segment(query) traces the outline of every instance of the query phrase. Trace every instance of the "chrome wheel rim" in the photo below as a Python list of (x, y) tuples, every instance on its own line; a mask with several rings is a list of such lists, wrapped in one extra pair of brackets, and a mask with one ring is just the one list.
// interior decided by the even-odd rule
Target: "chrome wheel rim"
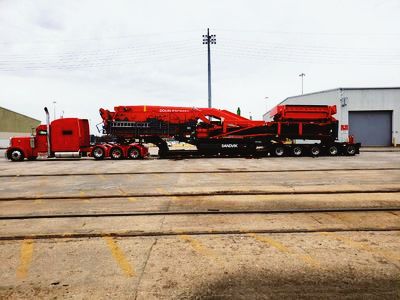
[(134, 159), (138, 158), (140, 155), (139, 151), (136, 149), (132, 149), (130, 152), (130, 157)]
[(119, 159), (122, 155), (121, 150), (119, 149), (114, 149), (112, 152), (112, 157), (116, 159)]
[(296, 156), (300, 156), (302, 153), (302, 149), (299, 147), (295, 147), (293, 150), (293, 154)]
[(355, 154), (355, 152), (356, 150), (354, 146), (348, 146), (347, 151), (347, 153), (351, 155)]
[(314, 156), (317, 155), (319, 155), (320, 151), (318, 147), (312, 147), (311, 152)]
[(14, 150), (11, 155), (11, 157), (15, 160), (20, 160), (22, 156), (22, 153), (18, 150)]
[(282, 156), (284, 154), (284, 150), (283, 147), (277, 147), (275, 150), (276, 157), (277, 156)]
[(329, 154), (332, 155), (336, 155), (338, 152), (338, 150), (336, 146), (331, 146), (329, 149)]
[(93, 155), (97, 158), (99, 158), (103, 156), (104, 151), (100, 148), (96, 148), (93, 152)]

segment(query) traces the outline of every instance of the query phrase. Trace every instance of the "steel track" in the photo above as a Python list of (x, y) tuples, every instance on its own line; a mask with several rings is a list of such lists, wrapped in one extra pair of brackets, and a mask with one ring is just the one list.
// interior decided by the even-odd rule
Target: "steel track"
[(14, 178), (37, 177), (53, 177), (76, 176), (94, 176), (101, 175), (105, 176), (120, 175), (148, 175), (177, 174), (175, 175), (184, 174), (208, 174), (215, 173), (219, 174), (250, 173), (289, 173), (312, 172), (332, 172), (355, 171), (393, 171), (400, 170), (397, 166), (392, 168), (350, 168), (328, 169), (305, 169), (283, 170), (223, 170), (219, 169), (210, 171), (160, 171), (138, 172), (122, 172), (100, 173), (86, 172), (88, 173), (68, 173), (46, 174), (0, 174), (0, 178)]
[(135, 193), (95, 195), (55, 196), (40, 196), (12, 197), (0, 197), (0, 202), (11, 201), (17, 201), (46, 200), (73, 200), (96, 199), (125, 198), (133, 197), (140, 198), (163, 197), (191, 197), (233, 196), (246, 196), (263, 195), (267, 196), (280, 195), (323, 195), (346, 194), (360, 194), (393, 193), (400, 193), (400, 187), (398, 188), (388, 188), (370, 191), (360, 190), (330, 191), (314, 191), (310, 192), (304, 191), (273, 191), (269, 192), (257, 190), (244, 191), (236, 190), (224, 190), (208, 192), (197, 192), (159, 193), (145, 193), (141, 194)]
[(344, 208), (334, 208), (290, 209), (268, 210), (252, 210), (242, 211), (222, 210), (212, 209), (205, 211), (135, 211), (129, 212), (85, 213), (77, 213), (73, 212), (65, 214), (34, 214), (16, 215), (0, 216), (0, 220), (25, 219), (37, 219), (70, 218), (111, 217), (147, 216), (160, 215), (212, 215), (249, 214), (293, 214), (316, 213), (341, 213), (386, 212), (394, 213), (399, 212), (399, 218), (400, 216), (400, 207), (348, 207)]
[(261, 230), (216, 230), (212, 231), (208, 230), (203, 230), (179, 232), (169, 231), (158, 231), (146, 232), (136, 231), (114, 232), (107, 232), (67, 233), (41, 234), (6, 236), (0, 236), (0, 240), (7, 241), (31, 239), (39, 240), (40, 239), (44, 240), (61, 239), (90, 238), (113, 237), (117, 238), (136, 237), (163, 237), (185, 235), (197, 236), (198, 235), (216, 236), (221, 235), (233, 235), (262, 234), (293, 234), (331, 232), (400, 232), (400, 226), (395, 227), (379, 228), (370, 227), (348, 228), (342, 228), (328, 227), (321, 229), (283, 229)]

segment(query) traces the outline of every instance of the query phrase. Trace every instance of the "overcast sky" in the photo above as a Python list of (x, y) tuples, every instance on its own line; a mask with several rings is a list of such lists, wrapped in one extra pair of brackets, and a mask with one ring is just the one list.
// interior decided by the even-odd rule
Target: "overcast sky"
[(213, 107), (235, 111), (239, 105), (244, 116), (260, 119), (265, 111), (287, 97), (301, 93), (300, 73), (305, 73), (304, 90), (310, 92), (339, 87), (400, 86), (400, 0), (369, 1), (365, 0), (325, 1), (319, 0), (311, 1), (250, 1), (221, 0), (181, 1), (154, 0), (140, 1), (44, 1), (2, 0), (0, 6), (0, 106), (31, 116), (44, 121), (43, 107), (48, 106), (53, 111), (53, 101), (56, 101), (57, 116), (64, 110), (64, 116), (88, 118), (92, 125), (101, 121), (98, 112), (99, 107), (110, 109), (117, 105), (163, 105), (207, 107), (207, 53), (201, 39), (208, 26), (217, 37), (217, 44), (212, 46), (212, 85)]

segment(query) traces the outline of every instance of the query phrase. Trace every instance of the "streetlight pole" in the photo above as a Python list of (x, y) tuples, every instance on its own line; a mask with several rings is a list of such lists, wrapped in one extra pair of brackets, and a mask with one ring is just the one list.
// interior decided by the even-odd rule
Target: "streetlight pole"
[(305, 73), (302, 73), (298, 75), (301, 77), (301, 94), (303, 94), (303, 83), (304, 77), (306, 74)]
[(203, 44), (207, 44), (207, 48), (208, 52), (207, 51), (208, 57), (208, 108), (211, 108), (212, 106), (211, 99), (211, 58), (210, 45), (212, 44), (216, 44), (216, 35), (210, 35), (209, 32), (209, 27), (207, 30), (207, 35), (203, 35)]
[(54, 101), (53, 100), (54, 110), (53, 120), (57, 119), (56, 118), (56, 103), (58, 102)]

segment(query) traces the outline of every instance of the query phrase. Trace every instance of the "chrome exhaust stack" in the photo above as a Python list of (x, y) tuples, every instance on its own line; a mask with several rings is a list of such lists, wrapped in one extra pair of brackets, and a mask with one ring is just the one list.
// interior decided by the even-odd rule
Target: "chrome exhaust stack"
[(46, 106), (44, 109), (46, 114), (46, 118), (47, 132), (47, 139), (48, 147), (47, 153), (48, 157), (51, 157), (51, 153), (50, 136), (50, 117), (49, 112)]

